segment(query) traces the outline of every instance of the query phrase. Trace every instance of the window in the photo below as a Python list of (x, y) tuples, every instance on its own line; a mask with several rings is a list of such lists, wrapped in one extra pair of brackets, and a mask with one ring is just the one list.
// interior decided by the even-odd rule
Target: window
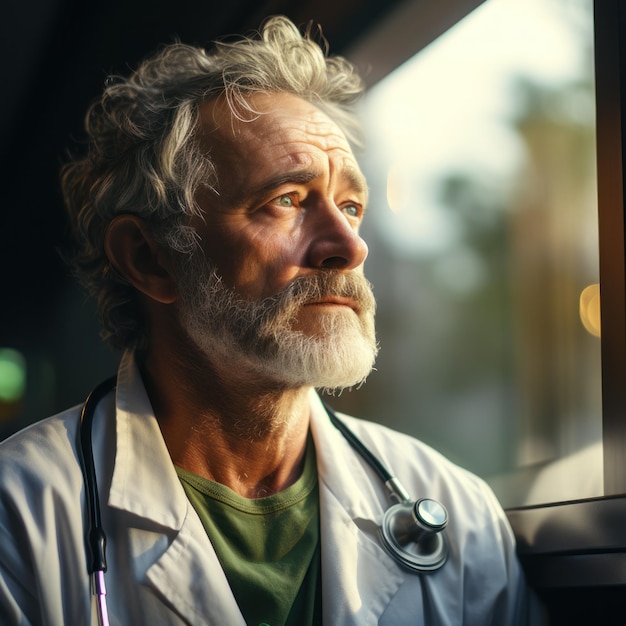
[(378, 326), (381, 348), (377, 369), (363, 388), (333, 401), (339, 408), (380, 421), (428, 442), (462, 465), (488, 479), (505, 507), (602, 496), (602, 423), (596, 157), (592, 0), (489, 0), (369, 90), (362, 109), (366, 148), (361, 160), (371, 187), (371, 204), (363, 231), (372, 251), (366, 267), (378, 300)]

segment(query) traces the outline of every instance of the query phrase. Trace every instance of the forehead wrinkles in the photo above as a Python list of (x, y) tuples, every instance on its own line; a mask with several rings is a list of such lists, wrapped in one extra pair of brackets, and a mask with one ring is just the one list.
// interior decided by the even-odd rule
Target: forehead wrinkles
[(274, 168), (288, 168), (295, 166), (325, 169), (322, 163), (329, 159), (331, 171), (336, 166), (359, 170), (348, 140), (338, 125), (321, 110), (306, 100), (289, 94), (275, 94), (257, 98), (255, 109), (260, 112), (255, 119), (246, 121), (235, 118), (225, 104), (219, 100), (205, 103), (202, 113), (202, 147), (214, 158), (218, 176), (218, 188), (221, 194), (238, 195), (236, 189), (226, 187), (245, 187), (254, 180), (270, 174)]
[[(351, 156), (352, 151), (345, 137), (339, 128), (319, 111), (314, 109), (299, 115), (283, 111), (263, 113), (257, 120), (249, 123), (241, 122), (233, 139), (245, 150), (247, 146), (253, 146), (264, 152), (268, 153), (277, 150), (285, 157), (289, 153), (298, 153), (309, 152), (311, 148), (327, 152), (338, 151)], [(274, 157), (280, 156), (274, 153)]]
[(272, 121), (258, 138), (262, 149), (266, 149), (275, 163), (288, 167), (292, 165), (297, 166), (313, 166), (322, 167), (322, 163), (327, 160), (351, 164), (351, 167), (356, 168), (356, 160), (345, 137), (335, 124), (321, 114), (304, 119), (297, 117)]

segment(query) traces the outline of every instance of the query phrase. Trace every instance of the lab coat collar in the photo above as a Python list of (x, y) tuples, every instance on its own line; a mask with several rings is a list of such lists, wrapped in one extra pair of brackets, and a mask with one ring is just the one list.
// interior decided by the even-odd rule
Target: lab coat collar
[(317, 394), (311, 394), (311, 429), (316, 447), (320, 492), (320, 510), (321, 526), (324, 623), (337, 623), (345, 626), (377, 623), (404, 580), (404, 573), (382, 547), (377, 532), (388, 503), (386, 488), (330, 421), (327, 413)]
[[(177, 476), (133, 355), (128, 352), (123, 355), (118, 372), (116, 400), (117, 405), (116, 426), (117, 439), (114, 470), (109, 497), (109, 505), (151, 520), (167, 528), (177, 530), (181, 528), (186, 514), (186, 498)], [(163, 502), (168, 502), (168, 506), (155, 506), (155, 501), (164, 496)], [(151, 493), (146, 493), (146, 485), (151, 485)], [(163, 471), (167, 467), (172, 471)]]

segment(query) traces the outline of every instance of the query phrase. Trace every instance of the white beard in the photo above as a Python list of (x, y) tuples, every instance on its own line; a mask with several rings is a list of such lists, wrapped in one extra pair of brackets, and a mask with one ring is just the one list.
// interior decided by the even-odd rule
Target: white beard
[[(190, 264), (188, 259), (178, 273), (181, 300), (180, 317), (182, 326), (193, 343), (211, 362), (228, 363), (292, 388), (311, 386), (331, 391), (361, 384), (372, 370), (377, 352), (374, 324), (375, 301), (369, 283), (361, 274), (327, 271), (294, 280), (288, 287), (274, 296), (258, 301), (243, 300), (233, 290), (226, 287), (211, 265), (195, 253)], [(358, 306), (358, 313), (347, 307), (336, 307), (316, 313), (315, 330), (309, 334), (293, 329), (298, 313), (305, 304), (329, 295), (354, 298)]]

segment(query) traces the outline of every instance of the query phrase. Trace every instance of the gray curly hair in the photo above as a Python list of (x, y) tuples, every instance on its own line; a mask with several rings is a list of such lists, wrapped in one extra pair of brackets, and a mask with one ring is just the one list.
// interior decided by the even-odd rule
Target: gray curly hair
[(326, 112), (342, 129), (350, 141), (355, 143), (357, 125), (353, 107), (363, 90), (363, 83), (353, 66), (343, 58), (327, 56), (326, 41), (310, 27), (302, 34), (290, 20), (281, 16), (269, 18), (255, 37), (244, 37), (232, 42), (216, 42), (212, 52), (179, 43), (172, 44), (144, 62), (128, 78), (110, 77), (102, 95), (88, 110), (85, 124), (89, 140), (88, 155), (64, 165), (61, 174), (62, 191), (72, 227), (75, 242), (70, 261), (80, 279), (97, 301), (103, 337), (114, 348), (139, 347), (145, 344), (145, 324), (137, 293), (112, 267), (103, 251), (107, 226), (116, 215), (133, 214), (141, 217), (151, 229), (156, 239), (180, 255), (191, 255), (196, 247), (195, 231), (189, 225), (190, 218), (201, 213), (194, 198), (199, 186), (217, 187), (215, 168), (208, 155), (199, 149), (199, 107), (207, 99), (223, 95), (234, 115), (241, 119), (253, 119), (255, 112), (248, 106), (248, 97), (256, 93), (288, 92), (308, 100)]

